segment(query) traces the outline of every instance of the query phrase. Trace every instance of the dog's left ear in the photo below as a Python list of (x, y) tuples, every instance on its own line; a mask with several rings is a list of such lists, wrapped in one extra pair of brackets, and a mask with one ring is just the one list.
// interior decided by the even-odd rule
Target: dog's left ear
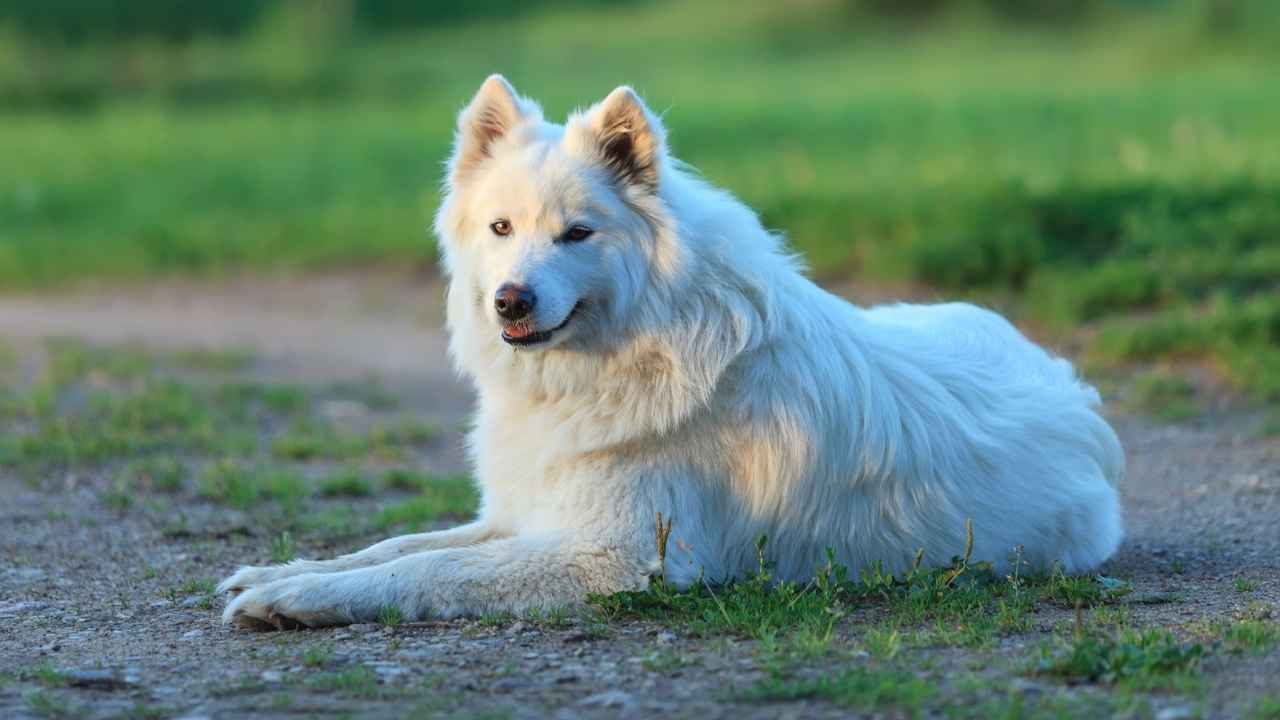
[(663, 128), (657, 118), (650, 112), (641, 99), (630, 87), (622, 86), (614, 90), (600, 103), (589, 110), (586, 116), (587, 129), (592, 134), (594, 147), (602, 162), (622, 183), (634, 185), (650, 191), (656, 191), (665, 144)]

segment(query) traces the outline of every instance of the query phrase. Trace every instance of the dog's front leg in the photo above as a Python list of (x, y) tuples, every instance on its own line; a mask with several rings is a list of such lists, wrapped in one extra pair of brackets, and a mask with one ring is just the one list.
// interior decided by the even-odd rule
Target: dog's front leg
[(250, 588), (227, 605), (222, 620), (256, 628), (338, 625), (376, 620), (384, 608), (394, 608), (407, 620), (555, 608), (578, 603), (591, 593), (608, 593), (645, 587), (650, 573), (656, 570), (655, 560), (629, 548), (561, 536), (532, 538), (518, 536), (468, 547), (424, 552), (371, 567), (333, 573), (299, 575)]
[(270, 566), (244, 566), (218, 584), (218, 592), (236, 595), (252, 587), (266, 584), (294, 576), (315, 573), (332, 573), (381, 564), (408, 555), (431, 550), (469, 546), (510, 535), (482, 521), (478, 521), (442, 531), (405, 535), (387, 539), (362, 550), (328, 560), (295, 560), (285, 564)]

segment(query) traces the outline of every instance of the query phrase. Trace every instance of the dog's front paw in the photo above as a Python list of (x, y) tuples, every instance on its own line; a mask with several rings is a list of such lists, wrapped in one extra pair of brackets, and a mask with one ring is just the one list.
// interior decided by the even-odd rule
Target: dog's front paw
[(223, 580), (217, 587), (217, 592), (223, 594), (229, 594), (233, 597), (254, 586), (264, 585), (284, 576), (274, 572), (283, 567), (270, 567), (242, 566), (235, 572)]
[(298, 560), (287, 564), (271, 566), (242, 566), (234, 573), (222, 581), (216, 589), (220, 593), (235, 596), (253, 587), (264, 585), (287, 578), (314, 572), (313, 566), (319, 564), (312, 561)]
[[(225, 607), (222, 622), (256, 630), (285, 630), (345, 624), (355, 621), (350, 612), (340, 609), (338, 599), (326, 584), (324, 575), (301, 575), (268, 583), (246, 587)], [(237, 576), (246, 570), (254, 570), (259, 568), (244, 568)], [(224, 585), (237, 577), (232, 575)]]

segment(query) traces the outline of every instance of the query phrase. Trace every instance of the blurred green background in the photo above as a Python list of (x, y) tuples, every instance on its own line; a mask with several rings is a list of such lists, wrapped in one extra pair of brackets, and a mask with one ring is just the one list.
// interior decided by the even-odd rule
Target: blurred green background
[(365, 266), (430, 266), (436, 253), (428, 228), (456, 113), (488, 72), (502, 72), (555, 118), (602, 97), (617, 84), (633, 84), (666, 119), (674, 152), (756, 208), (769, 226), (785, 231), (821, 280), (914, 287), (987, 301), (1048, 333), (1072, 332), (1099, 363), (1191, 358), (1209, 366), (1235, 386), (1265, 400), (1280, 393), (1280, 3), (1262, 0), (805, 0), (794, 2), (510, 2), (431, 3), (402, 0), (222, 0), (9, 0), (0, 5), (0, 289), (19, 290), (102, 281), (131, 282), (163, 275)]

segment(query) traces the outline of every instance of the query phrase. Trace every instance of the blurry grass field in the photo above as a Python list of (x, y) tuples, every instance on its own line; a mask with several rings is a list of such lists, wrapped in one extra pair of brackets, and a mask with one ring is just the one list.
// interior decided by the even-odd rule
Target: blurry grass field
[[(0, 113), (0, 288), (40, 287), (92, 280), (129, 281), (170, 273), (214, 273), (359, 264), (426, 265), (435, 257), (428, 226), (456, 112), (488, 72), (501, 71), (556, 119), (623, 83), (635, 85), (664, 117), (675, 153), (758, 209), (767, 225), (785, 231), (819, 278), (912, 283), (993, 303), (1052, 332), (1090, 323), (1088, 354), (1099, 363), (1205, 358), (1235, 384), (1265, 398), (1280, 389), (1280, 81), (1274, 35), (1207, 36), (1194, 13), (1123, 14), (1072, 28), (1001, 25), (960, 17), (919, 29), (868, 21), (831, 1), (803, 5), (651, 2), (609, 7), (592, 5), (373, 38), (349, 32), (327, 15), (285, 9), (244, 39), (196, 42), (179, 51), (152, 43), (67, 49), (38, 63), (0, 63), (0, 93), (14, 110)], [(0, 57), (21, 58), (29, 49), (16, 33), (0, 33)]]

